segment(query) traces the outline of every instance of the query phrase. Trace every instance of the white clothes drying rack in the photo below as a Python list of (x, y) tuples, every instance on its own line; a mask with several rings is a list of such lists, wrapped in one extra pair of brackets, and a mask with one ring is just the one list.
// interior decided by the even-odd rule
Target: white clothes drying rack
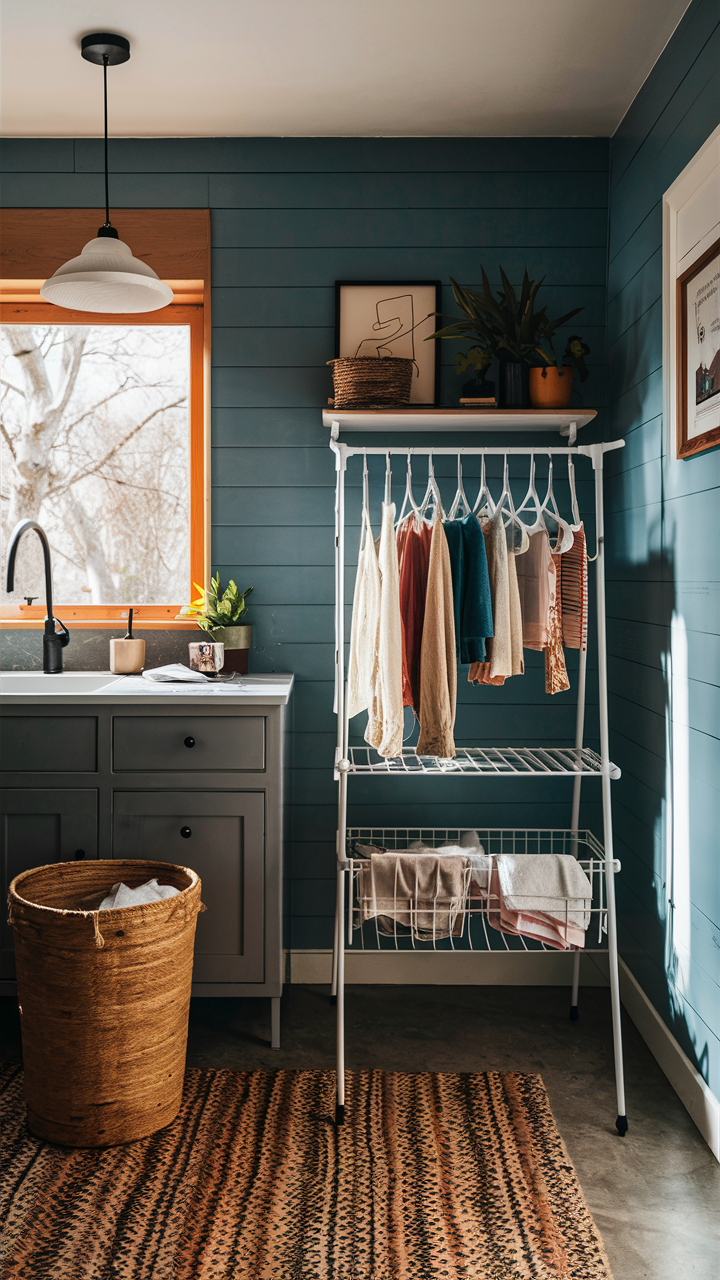
[[(340, 423), (333, 420), (330, 443), (336, 465), (335, 536), (335, 705), (337, 729), (334, 776), (338, 784), (338, 815), (336, 845), (337, 878), (332, 993), (336, 1001), (336, 1122), (343, 1123), (345, 1107), (345, 950), (352, 942), (354, 923), (357, 929), (360, 907), (357, 897), (359, 861), (352, 857), (355, 839), (389, 848), (407, 848), (411, 839), (433, 844), (458, 840), (461, 830), (347, 827), (348, 783), (352, 777), (574, 777), (570, 829), (561, 831), (501, 829), (479, 833), (490, 857), (499, 852), (572, 852), (587, 872), (593, 887), (591, 921), (597, 920), (599, 935), (606, 929), (612, 1014), (617, 1105), (616, 1129), (622, 1137), (627, 1130), (622, 1044), (614, 874), (621, 868), (613, 853), (611, 782), (621, 771), (610, 761), (609, 748), (603, 493), (603, 455), (624, 446), (624, 440), (577, 446), (506, 447), (350, 446), (338, 439)], [(349, 746), (345, 660), (345, 483), (348, 458), (356, 456), (385, 456), (390, 470), (390, 457), (483, 457), (536, 456), (588, 457), (593, 465), (597, 554), (595, 558), (599, 695), (600, 755), (583, 746), (587, 649), (580, 649), (575, 745), (567, 748), (458, 748), (455, 758), (418, 757), (412, 748), (405, 748), (397, 759), (382, 759), (370, 748)], [(578, 830), (582, 778), (601, 779), (604, 842), (602, 846), (590, 832)], [(467, 909), (469, 949), (473, 949), (469, 918), (481, 916), (487, 942), (488, 903), (471, 899)], [(574, 951), (570, 1018), (577, 1019), (580, 950)], [(499, 935), (507, 952), (510, 948), (503, 933)], [(389, 945), (398, 945), (397, 929)], [(382, 946), (376, 923), (377, 947)], [(366, 945), (360, 928), (361, 948)], [(450, 948), (457, 949), (451, 935)]]

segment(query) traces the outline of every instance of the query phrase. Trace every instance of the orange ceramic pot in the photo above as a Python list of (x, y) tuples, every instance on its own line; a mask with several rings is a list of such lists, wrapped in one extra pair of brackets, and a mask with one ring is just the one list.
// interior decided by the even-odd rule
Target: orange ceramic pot
[(567, 407), (571, 395), (574, 371), (572, 367), (563, 365), (561, 372), (554, 364), (543, 368), (529, 368), (529, 388), (532, 407), (546, 409), (559, 409)]

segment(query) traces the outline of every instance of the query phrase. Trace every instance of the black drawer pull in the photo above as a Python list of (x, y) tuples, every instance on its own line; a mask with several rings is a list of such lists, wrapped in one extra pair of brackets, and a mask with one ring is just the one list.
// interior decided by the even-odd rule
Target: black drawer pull
[(74, 860), (83, 860), (85, 857), (85, 851), (82, 849), (77, 849), (74, 854)]
[(191, 828), (187, 826), (183, 826), (180, 830), (181, 837), (186, 838), (190, 838), (192, 834)]
[(193, 748), (195, 745), (195, 740), (193, 736), (189, 736), (184, 739), (184, 745), (188, 748)]

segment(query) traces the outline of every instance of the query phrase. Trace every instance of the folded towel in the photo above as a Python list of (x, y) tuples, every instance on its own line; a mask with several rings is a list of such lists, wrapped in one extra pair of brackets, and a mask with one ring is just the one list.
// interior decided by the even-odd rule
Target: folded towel
[(573, 924), (583, 931), (589, 927), (592, 887), (584, 870), (573, 856), (565, 854), (524, 854), (518, 855), (500, 854), (495, 859), (500, 889), (505, 907), (510, 911), (543, 913), (565, 924)]
[(180, 890), (171, 885), (162, 885), (158, 883), (157, 879), (153, 879), (133, 889), (122, 882), (114, 884), (109, 894), (103, 899), (98, 910), (114, 910), (153, 902), (170, 898), (179, 894)]
[(357, 889), (360, 923), (377, 918), (381, 932), (393, 935), (398, 924), (409, 929), (414, 937), (420, 940), (435, 940), (459, 933), (462, 928), (472, 869), (468, 858), (455, 855), (443, 856), (437, 853), (405, 850), (374, 854), (360, 864)]
[(504, 933), (536, 940), (553, 949), (566, 950), (583, 948), (585, 941), (585, 932), (575, 924), (561, 922), (542, 912), (510, 911), (505, 905), (500, 887), (497, 868), (492, 871), (488, 917), (488, 921), (491, 926)]

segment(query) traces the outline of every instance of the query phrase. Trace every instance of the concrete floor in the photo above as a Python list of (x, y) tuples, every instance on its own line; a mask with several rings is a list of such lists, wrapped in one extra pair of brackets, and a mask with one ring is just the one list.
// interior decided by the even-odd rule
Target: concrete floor
[[(540, 1072), (547, 1087), (554, 1115), (605, 1243), (616, 1280), (716, 1280), (720, 1274), (720, 1168), (631, 1022), (624, 1020), (629, 1132), (623, 1140), (616, 1135), (609, 992), (599, 987), (581, 990), (581, 1019), (569, 1022), (567, 992), (562, 988), (354, 986), (347, 989), (347, 1066), (415, 1071), (474, 1071), (492, 1069)], [(282, 1001), (282, 1049), (269, 1049), (269, 1000), (198, 999), (191, 1004), (188, 1066), (240, 1069), (331, 1068), (334, 1064), (334, 1013), (325, 987), (287, 987)], [(18, 1051), (16, 1008), (5, 1000), (5, 1055)]]

